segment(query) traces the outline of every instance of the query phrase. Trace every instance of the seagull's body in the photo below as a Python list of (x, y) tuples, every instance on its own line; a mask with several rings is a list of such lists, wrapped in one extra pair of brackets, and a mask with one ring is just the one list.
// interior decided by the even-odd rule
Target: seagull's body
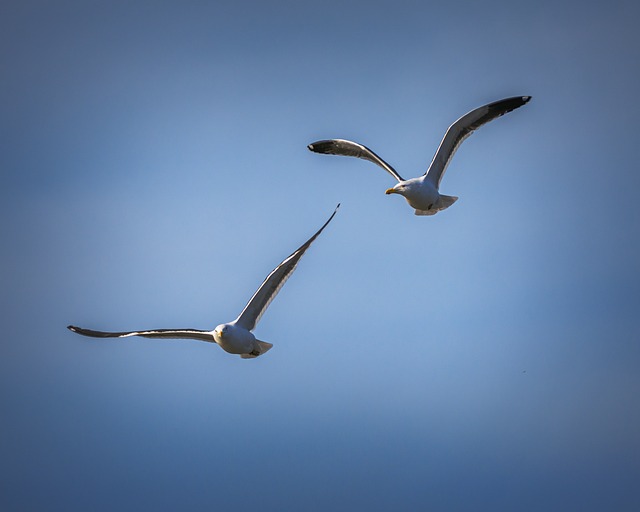
[(101, 338), (123, 338), (135, 336), (153, 338), (194, 339), (218, 344), (226, 352), (239, 355), (243, 358), (253, 358), (263, 354), (271, 348), (272, 344), (256, 339), (252, 331), (269, 305), (286, 281), (294, 271), (301, 257), (334, 217), (339, 205), (332, 215), (318, 231), (298, 249), (288, 257), (270, 273), (249, 301), (236, 320), (219, 325), (211, 331), (192, 329), (166, 329), (120, 332), (107, 332), (85, 329), (74, 326), (67, 327), (74, 332), (87, 336)]
[(308, 145), (308, 149), (317, 153), (357, 157), (367, 160), (380, 166), (395, 178), (399, 182), (395, 186), (386, 190), (386, 194), (401, 194), (415, 210), (415, 215), (432, 215), (451, 206), (458, 198), (454, 196), (448, 196), (439, 193), (439, 186), (447, 167), (460, 144), (480, 126), (525, 104), (530, 100), (531, 96), (518, 96), (497, 101), (477, 108), (466, 114), (453, 123), (448, 129), (426, 173), (419, 177), (405, 180), (397, 173), (395, 169), (364, 145), (344, 139), (332, 139), (318, 141)]

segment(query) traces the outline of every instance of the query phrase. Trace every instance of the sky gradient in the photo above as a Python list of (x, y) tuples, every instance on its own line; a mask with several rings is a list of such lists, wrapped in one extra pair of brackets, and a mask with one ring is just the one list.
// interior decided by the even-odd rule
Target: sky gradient
[[(4, 510), (262, 510), (631, 511), (640, 509), (640, 220), (637, 146), (640, 80), (637, 2), (437, 3), (397, 0), (366, 2), (4, 2), (0, 8), (0, 128), (2, 137), (0, 202), (2, 339), (0, 346), (0, 507)], [(406, 178), (424, 173), (449, 123), (477, 106), (514, 95), (532, 95), (531, 103), (481, 128), (461, 146), (442, 181), (441, 192), (461, 199), (435, 217), (417, 217), (401, 197), (384, 195), (394, 179), (368, 161), (311, 154), (305, 145), (321, 138), (347, 138), (369, 146)], [(248, 362), (203, 342), (179, 340), (91, 340), (67, 331), (68, 323), (92, 329), (209, 328), (234, 319), (268, 273), (323, 224), (339, 201), (343, 206), (266, 312), (254, 334), (275, 346), (267, 355)]]

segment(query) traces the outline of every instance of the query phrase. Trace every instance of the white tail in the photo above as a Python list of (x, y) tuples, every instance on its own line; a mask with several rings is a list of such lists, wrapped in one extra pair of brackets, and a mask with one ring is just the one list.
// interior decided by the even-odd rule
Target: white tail
[(260, 347), (260, 353), (261, 355), (265, 353), (273, 347), (273, 344), (266, 342), (258, 340), (256, 340), (258, 343)]
[(440, 195), (436, 204), (429, 210), (415, 210), (415, 215), (426, 216), (434, 215), (439, 212), (447, 208), (457, 201), (458, 197), (454, 196)]
[(250, 358), (254, 358), (264, 354), (265, 353), (273, 347), (273, 344), (266, 342), (258, 340), (255, 341), (259, 344), (258, 345), (260, 350), (260, 353), (255, 355), (253, 354), (241, 354), (241, 358), (247, 359)]
[(417, 210), (416, 208), (415, 213), (415, 215), (422, 216), (429, 216), (434, 215), (439, 211), (435, 209), (427, 210)]
[(458, 200), (458, 196), (454, 196), (440, 195), (436, 206), (438, 211), (440, 211), (445, 209), (449, 207)]

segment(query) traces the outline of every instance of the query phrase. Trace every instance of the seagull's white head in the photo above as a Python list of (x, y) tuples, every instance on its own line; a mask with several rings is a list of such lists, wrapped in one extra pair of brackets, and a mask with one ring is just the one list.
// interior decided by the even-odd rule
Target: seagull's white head
[(223, 339), (224, 341), (225, 336), (228, 336), (229, 330), (229, 325), (227, 324), (219, 324), (214, 330), (214, 338), (217, 343), (220, 343)]
[(404, 195), (404, 193), (406, 189), (406, 185), (403, 183), (399, 183), (394, 186), (394, 187), (390, 188), (385, 191), (385, 194), (397, 194)]

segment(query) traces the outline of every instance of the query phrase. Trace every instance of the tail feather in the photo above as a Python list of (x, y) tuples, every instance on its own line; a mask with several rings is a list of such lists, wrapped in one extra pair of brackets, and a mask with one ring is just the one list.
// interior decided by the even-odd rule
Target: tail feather
[(273, 344), (266, 342), (258, 340), (255, 341), (258, 343), (259, 349), (259, 353), (257, 354), (241, 354), (241, 358), (246, 359), (255, 358), (265, 353), (273, 347)]
[(450, 206), (458, 200), (458, 197), (454, 196), (440, 195), (438, 200), (436, 204), (432, 208), (428, 210), (415, 210), (415, 215), (422, 216), (429, 216), (434, 215), (440, 211), (444, 210)]
[(458, 200), (458, 196), (454, 196), (440, 195), (438, 200), (437, 207), (438, 211), (444, 210), (450, 206)]
[(256, 340), (258, 343), (260, 347), (260, 353), (261, 355), (265, 353), (273, 347), (273, 344), (266, 342), (258, 340)]

